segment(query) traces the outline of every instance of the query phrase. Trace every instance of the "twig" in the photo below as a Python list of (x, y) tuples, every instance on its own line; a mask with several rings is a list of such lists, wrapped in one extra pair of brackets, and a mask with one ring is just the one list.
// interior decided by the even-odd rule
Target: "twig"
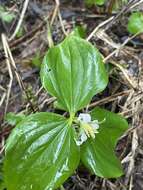
[(141, 5), (139, 4), (143, 3), (143, 0), (139, 0), (141, 1), (137, 2), (130, 7), (130, 9), (136, 8), (134, 7)]
[(55, 0), (56, 5), (54, 10), (52, 18), (50, 24), (50, 26), (52, 26), (57, 15), (58, 15), (62, 30), (65, 36), (67, 36), (66, 30), (65, 30), (61, 15), (59, 7), (60, 7), (60, 1), (59, 0)]
[(110, 0), (110, 3), (108, 9), (108, 14), (111, 14), (116, 0)]
[(112, 47), (118, 49), (121, 47), (121, 44), (118, 43), (118, 44), (114, 42), (104, 30), (105, 29), (99, 29), (96, 34), (97, 37), (102, 40), (108, 44)]
[(106, 62), (108, 60), (114, 55), (118, 53), (120, 52), (118, 51), (122, 51), (124, 46), (131, 40), (136, 37), (139, 33), (134, 34), (133, 36), (129, 37), (125, 40), (123, 44), (120, 45), (118, 44), (115, 50), (110, 54), (106, 57), (105, 57), (103, 61)]
[(0, 85), (0, 90), (4, 91), (5, 93), (6, 89)]
[(1, 143), (2, 149), (0, 151), (0, 156), (2, 154), (5, 148), (5, 138), (3, 136), (2, 139)]
[(61, 15), (60, 10), (58, 10), (58, 15), (61, 26), (63, 32), (66, 37), (68, 35), (65, 29)]
[[(105, 31), (111, 27), (124, 12), (125, 14), (128, 10), (132, 9), (134, 4), (135, 4), (134, 0), (130, 0), (124, 8), (123, 6), (123, 9), (115, 16), (111, 17), (103, 22), (104, 23), (99, 24), (91, 33), (88, 37), (87, 40), (88, 41), (93, 37), (98, 30), (100, 28), (104, 26), (105, 26), (104, 29)], [(139, 1), (141, 2), (138, 2), (139, 5), (143, 0)], [(108, 25), (106, 24), (109, 23)]]
[[(29, 96), (27, 92), (24, 84), (22, 80), (20, 75), (19, 74), (18, 70), (17, 70), (15, 62), (12, 55), (11, 50), (10, 51), (9, 45), (7, 41), (6, 37), (3, 33), (2, 35), (3, 43), (5, 49), (7, 60), (7, 61), (10, 67), (10, 61), (12, 66), (13, 66), (15, 74), (16, 74), (17, 80), (21, 89), (22, 90), (24, 91), (28, 101), (30, 105), (33, 112), (35, 112), (35, 111)], [(12, 72), (11, 70), (11, 74), (12, 76)]]
[(38, 96), (43, 89), (43, 87), (42, 85), (38, 91), (37, 91), (35, 95), (36, 95), (36, 98)]
[(131, 7), (135, 0), (131, 0), (125, 5), (127, 6), (124, 6), (122, 10), (115, 16), (114, 17), (112, 21), (107, 25), (106, 24), (105, 30), (109, 29), (119, 18), (124, 12), (124, 14), (127, 13), (130, 9), (131, 11)]
[(59, 0), (55, 0), (56, 4), (53, 14), (50, 24), (51, 25), (53, 25), (55, 19), (57, 14), (58, 14), (58, 12), (60, 4)]
[(110, 61), (110, 63), (119, 68), (122, 72), (127, 80), (131, 87), (135, 89), (136, 87), (132, 82), (127, 73), (125, 69), (119, 64), (113, 61)]
[(29, 0), (25, 0), (21, 14), (17, 25), (15, 30), (11, 37), (9, 38), (9, 42), (10, 41), (15, 38), (16, 35), (20, 28), (24, 18), (24, 16), (26, 12), (28, 6)]
[(112, 20), (113, 20), (114, 17), (113, 16), (111, 17), (98, 25), (91, 33), (87, 38), (86, 40), (89, 41), (95, 34), (100, 28), (107, 24)]
[(6, 95), (5, 91), (1, 98), (0, 103), (0, 107), (1, 107), (5, 99)]
[(102, 99), (98, 101), (91, 103), (88, 107), (88, 108), (92, 108), (98, 105), (102, 105), (108, 103), (117, 99), (118, 99), (118, 97), (122, 96), (126, 96), (132, 91), (130, 90), (126, 90), (128, 91), (123, 91), (110, 96)]
[(136, 128), (133, 132), (132, 141), (131, 156), (130, 157), (128, 170), (126, 176), (127, 177), (126, 180), (126, 185), (128, 183), (128, 179), (132, 176), (132, 172), (134, 168), (135, 164), (135, 162), (134, 158), (135, 160), (136, 150), (138, 146), (138, 137)]
[(6, 101), (5, 112), (4, 113), (6, 114), (8, 106), (10, 96), (11, 90), (13, 79), (13, 75), (11, 69), (10, 62), (8, 58), (8, 54), (5, 41), (5, 37), (3, 33), (1, 36), (2, 40), (2, 42), (4, 50), (6, 61), (7, 66), (10, 78), (9, 85), (8, 83), (7, 97)]
[(48, 44), (50, 48), (54, 46), (54, 43), (52, 38), (51, 29), (51, 24), (50, 26), (48, 19), (47, 22), (47, 36)]
[(46, 19), (43, 19), (45, 20), (41, 23), (40, 24), (37, 28), (35, 28), (31, 31), (30, 31), (23, 36), (22, 37), (10, 42), (10, 48), (17, 46), (19, 44), (24, 41), (24, 43), (26, 39), (29, 38), (34, 35), (41, 29), (42, 29), (43, 26), (47, 24), (46, 21), (47, 17)]

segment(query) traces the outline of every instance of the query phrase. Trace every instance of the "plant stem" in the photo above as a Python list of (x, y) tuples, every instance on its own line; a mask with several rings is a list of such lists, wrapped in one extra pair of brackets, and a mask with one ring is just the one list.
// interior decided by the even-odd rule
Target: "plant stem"
[(47, 31), (48, 29), (47, 35), (49, 46), (50, 48), (54, 46), (54, 43), (52, 37), (51, 31), (51, 27), (48, 20), (47, 21)]
[(75, 114), (76, 113), (72, 112), (71, 111), (69, 121), (69, 125), (71, 125), (74, 119), (75, 115)]
[(62, 184), (60, 188), (61, 190), (65, 190), (65, 189)]
[(112, 14), (112, 12), (114, 5), (116, 1), (117, 0), (111, 0), (108, 8), (108, 14)]

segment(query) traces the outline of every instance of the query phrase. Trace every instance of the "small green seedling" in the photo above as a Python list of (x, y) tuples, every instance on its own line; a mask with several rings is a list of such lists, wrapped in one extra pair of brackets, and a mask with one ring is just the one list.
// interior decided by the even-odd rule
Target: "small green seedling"
[(100, 5), (100, 6), (104, 4), (106, 1), (107, 0), (85, 0), (85, 3), (89, 6), (96, 5)]
[(18, 31), (16, 35), (17, 38), (19, 38), (23, 36), (25, 31), (24, 32), (24, 28), (22, 26)]
[(1, 20), (7, 23), (9, 23), (17, 16), (12, 12), (8, 11), (2, 6), (0, 6), (0, 19), (3, 19)]
[(128, 26), (128, 30), (131, 34), (135, 34), (138, 33), (138, 34), (143, 32), (143, 13), (141, 12), (136, 12), (132, 13), (129, 19)]
[(94, 6), (94, 5), (98, 6), (102, 6), (107, 4), (108, 8), (109, 8), (109, 12), (111, 8), (111, 12), (115, 11), (115, 12), (119, 9), (124, 5), (127, 4), (128, 0), (109, 0), (111, 1), (103, 0), (85, 0), (86, 5), (90, 7), (90, 6)]
[(121, 164), (114, 152), (115, 146), (118, 139), (128, 128), (128, 124), (124, 118), (114, 113), (98, 107), (87, 113), (81, 113), (81, 110), (89, 104), (93, 96), (103, 91), (106, 87), (108, 83), (108, 76), (105, 70), (101, 54), (99, 52), (92, 44), (81, 38), (71, 34), (60, 44), (49, 49), (44, 58), (41, 70), (41, 81), (46, 91), (57, 98), (58, 105), (64, 110), (69, 113), (69, 117), (67, 117), (53, 113), (43, 112), (32, 114), (22, 119), (13, 130), (6, 144), (4, 166), (4, 177), (5, 185), (8, 190), (54, 190), (61, 186), (67, 178), (71, 176), (77, 168), (80, 162), (93, 174), (101, 177), (110, 178), (117, 178), (123, 174)]
[(40, 68), (41, 66), (41, 61), (40, 52), (38, 51), (34, 56), (32, 59), (32, 63), (35, 67)]

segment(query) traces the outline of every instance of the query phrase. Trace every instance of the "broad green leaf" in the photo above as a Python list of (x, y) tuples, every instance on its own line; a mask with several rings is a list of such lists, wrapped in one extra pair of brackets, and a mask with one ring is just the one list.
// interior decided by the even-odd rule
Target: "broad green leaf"
[(10, 112), (6, 114), (5, 119), (7, 122), (9, 124), (13, 126), (17, 125), (17, 124), (25, 118), (25, 115), (21, 113), (19, 114), (17, 114)]
[(82, 146), (81, 149), (81, 159), (83, 163), (90, 171), (94, 173), (98, 176), (108, 178), (118, 177), (122, 175), (123, 173), (122, 168), (120, 162), (115, 155), (114, 151), (118, 138), (128, 129), (128, 125), (125, 119), (120, 116), (116, 114), (103, 109), (97, 108), (95, 108), (91, 113), (93, 121), (94, 120), (102, 121), (101, 122), (98, 135), (97, 133), (94, 140), (89, 138)]
[(52, 95), (56, 97), (61, 107), (70, 112), (75, 112), (86, 106), (91, 100), (94, 95), (104, 90), (108, 82), (108, 78), (104, 66), (101, 55), (98, 50), (87, 41), (75, 36), (71, 35), (65, 39), (62, 43), (50, 49), (46, 55), (43, 62), (41, 70), (41, 77), (42, 83), (46, 90)]
[(4, 183), (1, 183), (0, 181), (0, 190), (5, 190), (6, 189)]
[(85, 0), (86, 4), (90, 6), (93, 5), (102, 5), (107, 1), (105, 0)]
[(5, 183), (8, 189), (9, 190), (53, 190), (59, 187), (74, 171), (78, 165), (79, 161), (79, 148), (76, 144), (74, 140), (74, 132), (73, 128), (69, 124), (69, 120), (59, 115), (54, 114), (50, 113), (39, 113), (31, 115), (17, 125), (10, 136), (6, 145), (6, 154), (4, 164), (4, 171)]
[(55, 101), (53, 104), (55, 109), (64, 110), (64, 106), (63, 108), (62, 105), (59, 103), (61, 102)]
[(136, 12), (132, 13), (129, 19), (128, 26), (128, 30), (131, 34), (142, 33), (143, 31), (143, 13), (141, 12)]

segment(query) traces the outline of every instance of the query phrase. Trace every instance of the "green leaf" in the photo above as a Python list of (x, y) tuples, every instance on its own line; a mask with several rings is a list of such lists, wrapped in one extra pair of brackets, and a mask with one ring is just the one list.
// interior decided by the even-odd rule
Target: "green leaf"
[(7, 112), (5, 119), (7, 122), (9, 124), (13, 126), (17, 125), (17, 124), (25, 118), (25, 115), (21, 113), (17, 114), (10, 112), (8, 114)]
[(105, 65), (106, 72), (108, 73), (109, 76), (111, 74), (114, 68), (114, 66), (110, 63), (106, 64)]
[(6, 10), (5, 9), (4, 7), (0, 6), (0, 18), (4, 21), (8, 23), (9, 23), (15, 18), (15, 14), (12, 12), (10, 12)]
[(104, 90), (108, 82), (108, 79), (102, 59), (102, 57), (98, 50), (87, 41), (75, 36), (71, 35), (65, 39), (62, 43), (50, 49), (46, 55), (43, 62), (41, 70), (41, 77), (42, 83), (46, 90), (52, 95), (56, 97), (58, 101), (62, 108), (71, 113), (79, 110), (86, 106), (91, 100), (94, 95)]
[(5, 190), (6, 189), (4, 183), (1, 183), (0, 181), (0, 190)]
[(122, 168), (120, 162), (115, 155), (114, 151), (116, 143), (119, 138), (128, 128), (128, 124), (125, 119), (120, 116), (116, 114), (103, 109), (97, 108), (95, 108), (91, 113), (92, 119), (95, 120), (101, 121), (101, 122), (98, 134), (96, 134), (95, 139), (89, 139), (82, 145), (81, 150), (81, 159), (83, 163), (90, 171), (94, 173), (98, 176), (108, 178), (118, 177), (122, 175), (123, 173)]
[(78, 26), (76, 27), (75, 27), (72, 33), (74, 35), (78, 37), (85, 38), (86, 36), (86, 29), (82, 26)]
[(41, 66), (41, 61), (40, 52), (35, 53), (37, 54), (32, 58), (32, 64), (38, 68), (42, 67)]
[(142, 33), (143, 31), (143, 13), (141, 12), (136, 12), (132, 13), (129, 19), (128, 26), (128, 30), (131, 34)]
[(64, 109), (60, 103), (61, 102), (55, 101), (53, 104), (55, 109), (64, 110)]
[(107, 0), (85, 0), (85, 1), (88, 6), (95, 5), (100, 5), (100, 6), (104, 4), (106, 1)]
[(79, 154), (79, 148), (76, 144), (74, 140), (74, 130), (69, 124), (69, 120), (59, 115), (50, 113), (38, 113), (30, 116), (17, 125), (10, 136), (6, 145), (6, 154), (4, 164), (4, 171), (5, 183), (8, 189), (9, 190), (45, 190), (43, 189), (53, 190), (59, 187), (74, 171), (78, 165), (80, 157)]
[(5, 187), (3, 179), (3, 159), (0, 155), (0, 190), (4, 190), (5, 188)]
[(19, 38), (23, 36), (24, 34), (24, 27), (21, 27), (18, 31), (16, 35), (17, 38)]

